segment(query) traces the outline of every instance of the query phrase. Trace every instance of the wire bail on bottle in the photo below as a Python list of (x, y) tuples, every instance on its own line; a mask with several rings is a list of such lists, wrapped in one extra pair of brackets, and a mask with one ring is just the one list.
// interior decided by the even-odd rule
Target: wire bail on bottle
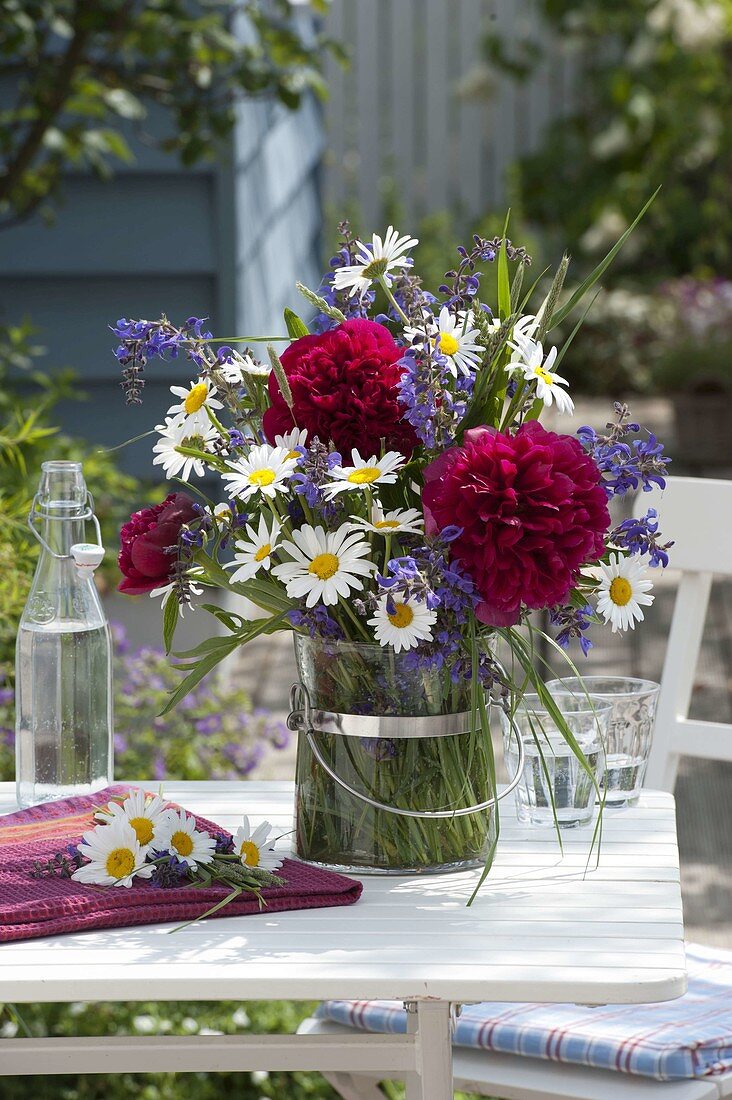
[[(86, 506), (83, 512), (71, 515), (56, 515), (43, 510), (39, 505), (39, 493), (34, 496), (28, 519), (28, 525), (34, 536), (49, 555), (58, 560), (73, 560), (80, 572), (91, 574), (101, 563), (105, 554), (99, 521), (94, 512), (94, 502), (91, 492), (87, 491), (86, 498)], [(52, 549), (38, 528), (37, 521), (50, 518), (57, 522), (68, 522), (85, 523), (89, 520), (93, 523), (97, 539), (96, 543), (83, 542), (72, 544), (68, 554), (58, 553)]]

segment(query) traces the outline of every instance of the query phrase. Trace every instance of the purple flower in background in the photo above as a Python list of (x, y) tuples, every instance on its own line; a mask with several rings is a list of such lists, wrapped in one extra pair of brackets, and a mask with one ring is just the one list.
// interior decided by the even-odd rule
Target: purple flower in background
[(127, 737), (120, 733), (114, 733), (114, 752), (117, 754), (122, 754), (126, 752), (128, 747)]
[(220, 715), (216, 714), (212, 714), (195, 721), (195, 727), (196, 731), (204, 736), (214, 734), (220, 731), (222, 727), (222, 719)]
[(643, 517), (626, 519), (619, 524), (610, 535), (610, 539), (615, 545), (626, 549), (632, 554), (648, 554), (651, 566), (660, 566), (664, 568), (668, 565), (669, 559), (668, 550), (674, 545), (673, 541), (660, 542), (658, 515), (656, 509), (650, 508)]
[(360, 738), (360, 744), (362, 748), (367, 754), (371, 756), (379, 763), (389, 759), (393, 759), (397, 754), (397, 747), (393, 740), (385, 738)]
[(164, 756), (161, 754), (157, 754), (154, 761), (153, 768), (153, 778), (159, 781), (165, 779), (167, 773), (166, 768), (166, 764)]
[(7, 705), (12, 703), (14, 699), (14, 692), (12, 688), (0, 688), (0, 705)]

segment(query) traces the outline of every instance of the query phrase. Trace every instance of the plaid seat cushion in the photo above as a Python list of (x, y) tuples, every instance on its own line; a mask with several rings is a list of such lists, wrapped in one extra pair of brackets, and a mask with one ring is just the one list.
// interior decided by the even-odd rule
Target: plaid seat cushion
[[(589, 1007), (571, 1005), (484, 1003), (465, 1006), (457, 1022), (454, 1038), (455, 1045), (614, 1070), (666, 1080), (706, 1077), (732, 1070), (732, 952), (687, 944), (689, 983), (687, 995), (673, 1001), (646, 1005)], [(406, 1016), (401, 1003), (386, 1001), (330, 1001), (320, 1005), (317, 1016), (366, 1031), (403, 1033), (406, 1029)]]

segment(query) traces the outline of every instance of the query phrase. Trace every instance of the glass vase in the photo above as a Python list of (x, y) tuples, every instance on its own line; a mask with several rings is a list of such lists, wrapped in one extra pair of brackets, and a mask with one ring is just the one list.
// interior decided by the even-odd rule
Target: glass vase
[[(496, 820), (492, 805), (469, 813), (459, 812), (491, 801), (495, 794), (491, 734), (473, 719), (470, 683), (453, 684), (447, 671), (415, 669), (409, 655), (373, 645), (294, 636), (300, 683), (292, 692), (309, 711), (299, 723), (296, 781), (295, 839), (297, 855), (310, 863), (346, 871), (396, 874), (456, 870), (482, 865), (496, 837)], [(445, 817), (419, 816), (442, 811)]]

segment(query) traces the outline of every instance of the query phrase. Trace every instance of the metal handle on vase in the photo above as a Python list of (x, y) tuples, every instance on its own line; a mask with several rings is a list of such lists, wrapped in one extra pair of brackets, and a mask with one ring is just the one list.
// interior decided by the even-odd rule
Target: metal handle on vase
[[(421, 819), (447, 819), (465, 816), (491, 808), (514, 790), (520, 781), (525, 763), (525, 751), (523, 739), (513, 717), (504, 709), (518, 746), (518, 759), (516, 773), (506, 787), (497, 795), (483, 802), (455, 810), (419, 811), (401, 809), (373, 799), (354, 788), (335, 772), (324, 758), (313, 737), (316, 731), (311, 723), (311, 707), (308, 691), (302, 683), (296, 683), (291, 687), (290, 698), (291, 710), (287, 720), (288, 727), (293, 731), (304, 731), (309, 746), (317, 762), (335, 782), (352, 796), (376, 809), (400, 816)], [(348, 715), (320, 711), (318, 719), (334, 728), (327, 731), (342, 735), (368, 738), (379, 737), (391, 738), (444, 736), (467, 731), (463, 728), (455, 729), (449, 720), (463, 717), (457, 715), (421, 716), (417, 717)], [(489, 700), (489, 706), (499, 705)], [(446, 719), (449, 729), (445, 731)]]

